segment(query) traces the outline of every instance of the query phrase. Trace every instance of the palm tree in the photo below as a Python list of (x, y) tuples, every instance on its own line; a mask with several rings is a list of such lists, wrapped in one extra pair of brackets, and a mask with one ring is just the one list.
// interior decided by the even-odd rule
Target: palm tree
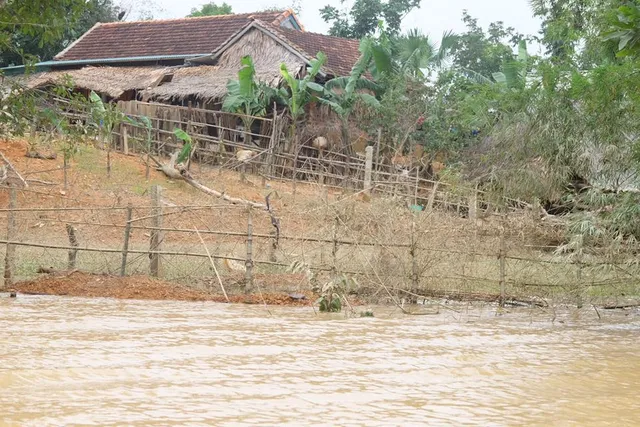
[(401, 74), (416, 79), (424, 78), (424, 70), (439, 68), (446, 64), (448, 55), (457, 37), (450, 31), (443, 34), (440, 43), (436, 43), (418, 29), (412, 29), (405, 34), (390, 39), (382, 29), (379, 38), (363, 40), (367, 49), (371, 51), (372, 62), (370, 70), (377, 81), (383, 80), (385, 76)]
[(429, 36), (424, 34), (418, 29), (411, 29), (407, 33), (400, 36), (393, 41), (393, 55), (398, 64), (401, 71), (411, 77), (418, 78), (424, 77), (423, 70), (437, 68), (443, 66), (446, 62), (447, 56), (455, 41), (456, 36), (450, 31), (444, 33), (439, 44), (432, 41)]

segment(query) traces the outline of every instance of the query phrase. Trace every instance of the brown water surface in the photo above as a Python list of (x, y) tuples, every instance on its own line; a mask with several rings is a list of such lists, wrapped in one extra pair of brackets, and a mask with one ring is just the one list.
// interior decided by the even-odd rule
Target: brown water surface
[(445, 311), (433, 316), (403, 316), (389, 309), (375, 308), (376, 317), (345, 319), (343, 315), (315, 315), (310, 308), (271, 308), (272, 317), (261, 307), (206, 303), (21, 296), (15, 300), (0, 297), (0, 426), (132, 425), (214, 425), (218, 426), (293, 425), (391, 426), (396, 425), (640, 425), (640, 311), (604, 312), (600, 321), (593, 310), (558, 312), (553, 324), (551, 311), (517, 310), (499, 317), (490, 307)]

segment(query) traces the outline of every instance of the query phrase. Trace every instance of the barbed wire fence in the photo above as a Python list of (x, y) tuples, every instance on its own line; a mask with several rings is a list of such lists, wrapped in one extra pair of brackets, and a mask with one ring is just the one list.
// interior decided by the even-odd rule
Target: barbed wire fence
[(640, 268), (632, 251), (609, 254), (584, 251), (578, 256), (560, 254), (557, 246), (540, 245), (531, 231), (531, 216), (527, 212), (498, 214), (484, 220), (470, 221), (437, 210), (413, 212), (400, 204), (381, 198), (364, 203), (348, 197), (331, 203), (324, 201), (309, 209), (281, 215), (279, 235), (275, 234), (269, 213), (257, 209), (223, 203), (178, 206), (163, 199), (161, 187), (154, 186), (146, 204), (104, 207), (73, 206), (43, 207), (19, 204), (27, 189), (3, 188), (7, 202), (0, 212), (0, 226), (7, 231), (0, 243), (4, 248), (4, 287), (19, 281), (31, 279), (43, 273), (78, 270), (97, 274), (120, 275), (146, 275), (212, 292), (220, 292), (220, 283), (230, 293), (252, 292), (255, 285), (268, 292), (292, 292), (322, 288), (324, 283), (341, 278), (344, 292), (354, 294), (366, 301), (402, 304), (436, 298), (493, 301), (509, 304), (538, 305), (563, 304), (620, 307), (638, 304)]

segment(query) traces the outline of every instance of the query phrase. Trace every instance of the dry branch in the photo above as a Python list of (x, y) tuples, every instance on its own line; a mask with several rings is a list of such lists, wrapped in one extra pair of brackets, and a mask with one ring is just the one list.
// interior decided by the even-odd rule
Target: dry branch
[(199, 231), (196, 226), (194, 229), (196, 232), (206, 252), (216, 276), (227, 303), (230, 303), (230, 301), (227, 294), (219, 274), (213, 258), (211, 256), (210, 252)]
[(28, 185), (24, 178), (21, 175), (14, 167), (12, 164), (5, 156), (1, 151), (0, 155), (6, 164), (9, 169), (15, 173), (18, 178), (22, 183), (24, 187), (28, 187)]

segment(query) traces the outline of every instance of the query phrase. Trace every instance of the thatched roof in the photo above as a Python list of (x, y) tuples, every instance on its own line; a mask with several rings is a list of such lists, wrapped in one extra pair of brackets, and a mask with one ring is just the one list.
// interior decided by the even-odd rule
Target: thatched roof
[[(182, 68), (175, 70), (171, 81), (142, 92), (143, 99), (158, 101), (181, 101), (191, 96), (207, 101), (222, 99), (227, 93), (226, 85), (229, 80), (237, 79), (238, 68), (229, 68), (217, 66), (195, 66)], [(271, 86), (276, 86), (280, 84), (280, 77), (279, 69), (275, 68), (268, 71), (257, 71), (256, 76), (258, 80), (266, 83)]]
[(88, 66), (77, 70), (63, 70), (39, 73), (27, 78), (25, 84), (29, 89), (45, 87), (64, 82), (66, 75), (70, 78), (76, 88), (86, 89), (105, 94), (114, 99), (121, 97), (128, 90), (143, 90), (157, 85), (170, 70), (165, 67), (94, 67)]
[(205, 65), (181, 68), (175, 70), (171, 81), (145, 91), (142, 94), (145, 99), (160, 101), (167, 101), (171, 100), (180, 101), (191, 96), (207, 101), (223, 98), (227, 92), (226, 86), (228, 81), (237, 79), (238, 72), (241, 68), (241, 58), (245, 55), (250, 55), (253, 59), (257, 79), (271, 86), (277, 86), (281, 83), (280, 64), (285, 63), (290, 72), (297, 74), (304, 64), (304, 60), (283, 47), (263, 32), (254, 29), (248, 32), (219, 55), (215, 66)]

